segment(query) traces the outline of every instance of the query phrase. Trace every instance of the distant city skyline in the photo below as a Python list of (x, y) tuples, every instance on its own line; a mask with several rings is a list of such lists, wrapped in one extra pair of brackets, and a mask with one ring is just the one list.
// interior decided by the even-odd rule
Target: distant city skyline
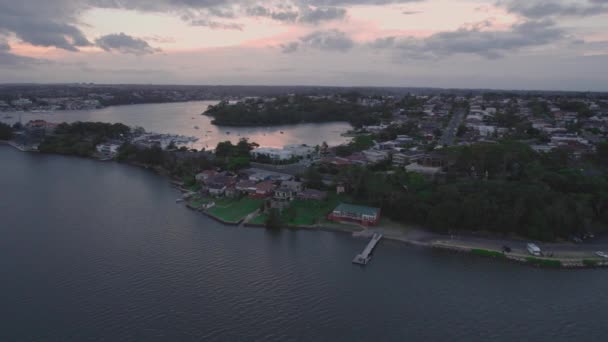
[(281, 1), (224, 0), (24, 0), (18, 1), (0, 0), (0, 82), (66, 83), (71, 82), (116, 83), (284, 85), (374, 86), (602, 91), (608, 91), (608, 0), (531, 0), (527, 1), (503, 0), (300, 0)]

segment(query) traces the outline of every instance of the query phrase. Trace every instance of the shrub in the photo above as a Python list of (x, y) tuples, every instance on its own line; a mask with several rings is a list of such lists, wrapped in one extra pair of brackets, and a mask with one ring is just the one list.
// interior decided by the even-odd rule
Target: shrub
[(481, 249), (472, 249), (471, 252), (472, 254), (482, 256), (498, 258), (505, 258), (505, 256), (503, 253), (496, 251), (492, 251)]
[(590, 267), (596, 267), (598, 264), (599, 263), (595, 260), (589, 259), (584, 259), (583, 261), (583, 265)]
[(557, 268), (561, 267), (561, 262), (558, 260), (553, 260), (543, 259), (532, 257), (527, 257), (526, 260), (529, 263), (536, 266)]

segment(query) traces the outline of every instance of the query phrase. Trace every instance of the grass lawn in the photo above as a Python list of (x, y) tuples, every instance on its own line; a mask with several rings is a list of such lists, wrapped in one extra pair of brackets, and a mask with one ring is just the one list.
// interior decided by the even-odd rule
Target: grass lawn
[(290, 205), (291, 210), (295, 211), (295, 215), (290, 220), (287, 216), (289, 215), (289, 210), (283, 210), (283, 219), (291, 225), (313, 225), (324, 219), (328, 213), (329, 213), (336, 207), (339, 202), (338, 196), (330, 196), (325, 201), (305, 200), (295, 200)]
[(215, 201), (215, 206), (207, 211), (211, 214), (225, 221), (235, 223), (246, 217), (248, 215), (261, 207), (263, 200), (245, 197), (239, 200), (229, 199), (219, 199)]
[(199, 208), (204, 204), (206, 204), (212, 201), (206, 198), (202, 198), (199, 196), (195, 196), (188, 201), (189, 204), (194, 207)]
[(192, 184), (194, 185), (185, 186), (185, 188), (192, 192), (197, 192), (201, 189), (201, 185), (199, 184)]
[(254, 224), (258, 224), (262, 225), (266, 224), (266, 222), (268, 215), (266, 214), (260, 214), (248, 222), (249, 223)]

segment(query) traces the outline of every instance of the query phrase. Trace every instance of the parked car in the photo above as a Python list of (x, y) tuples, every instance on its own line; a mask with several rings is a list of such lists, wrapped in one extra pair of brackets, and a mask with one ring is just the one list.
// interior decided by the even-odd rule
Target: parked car
[(527, 245), (527, 249), (530, 254), (534, 256), (541, 256), (542, 254), (541, 250), (536, 244), (532, 243), (528, 243)]
[(580, 237), (573, 235), (571, 235), (570, 238), (571, 241), (575, 243), (582, 243), (583, 241)]
[(596, 255), (600, 257), (608, 259), (608, 253), (602, 252), (603, 251), (599, 251), (595, 252)]
[(592, 233), (588, 232), (583, 235), (583, 239), (594, 239), (595, 237), (596, 236)]
[(510, 253), (512, 250), (509, 246), (505, 245), (502, 248), (503, 252)]

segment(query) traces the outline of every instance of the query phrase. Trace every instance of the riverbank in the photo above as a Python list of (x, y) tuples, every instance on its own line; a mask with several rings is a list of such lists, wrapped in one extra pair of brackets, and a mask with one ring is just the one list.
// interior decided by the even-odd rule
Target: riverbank
[(37, 150), (31, 147), (26, 146), (15, 143), (17, 142), (12, 141), (0, 140), (0, 144), (3, 145), (7, 145), (12, 147), (22, 152), (38, 152)]
[[(608, 245), (597, 245), (554, 243), (537, 243), (545, 253), (549, 253), (553, 257), (532, 258), (527, 252), (525, 246), (527, 242), (523, 240), (496, 238), (485, 238), (457, 235), (443, 235), (434, 233), (419, 227), (412, 227), (384, 220), (379, 227), (364, 227), (356, 225), (338, 224), (326, 222), (314, 225), (288, 226), (288, 229), (316, 230), (348, 233), (355, 237), (369, 237), (375, 232), (382, 232), (386, 239), (420, 247), (440, 249), (502, 259), (529, 265), (551, 267), (574, 268), (608, 267), (608, 260), (602, 259), (595, 255), (595, 251), (608, 250)], [(264, 227), (264, 225), (249, 222), (253, 215), (249, 213), (236, 221), (226, 220), (212, 212), (186, 204), (191, 209), (199, 211), (208, 217), (224, 225), (254, 227)], [(172, 178), (166, 170), (138, 163), (127, 163), (127, 164), (151, 170), (157, 174), (167, 178), (179, 191), (188, 192), (179, 181)], [(9, 145), (21, 151), (26, 151), (6, 141), (0, 141), (1, 145)], [(513, 250), (509, 253), (502, 253), (502, 247), (508, 245)]]

